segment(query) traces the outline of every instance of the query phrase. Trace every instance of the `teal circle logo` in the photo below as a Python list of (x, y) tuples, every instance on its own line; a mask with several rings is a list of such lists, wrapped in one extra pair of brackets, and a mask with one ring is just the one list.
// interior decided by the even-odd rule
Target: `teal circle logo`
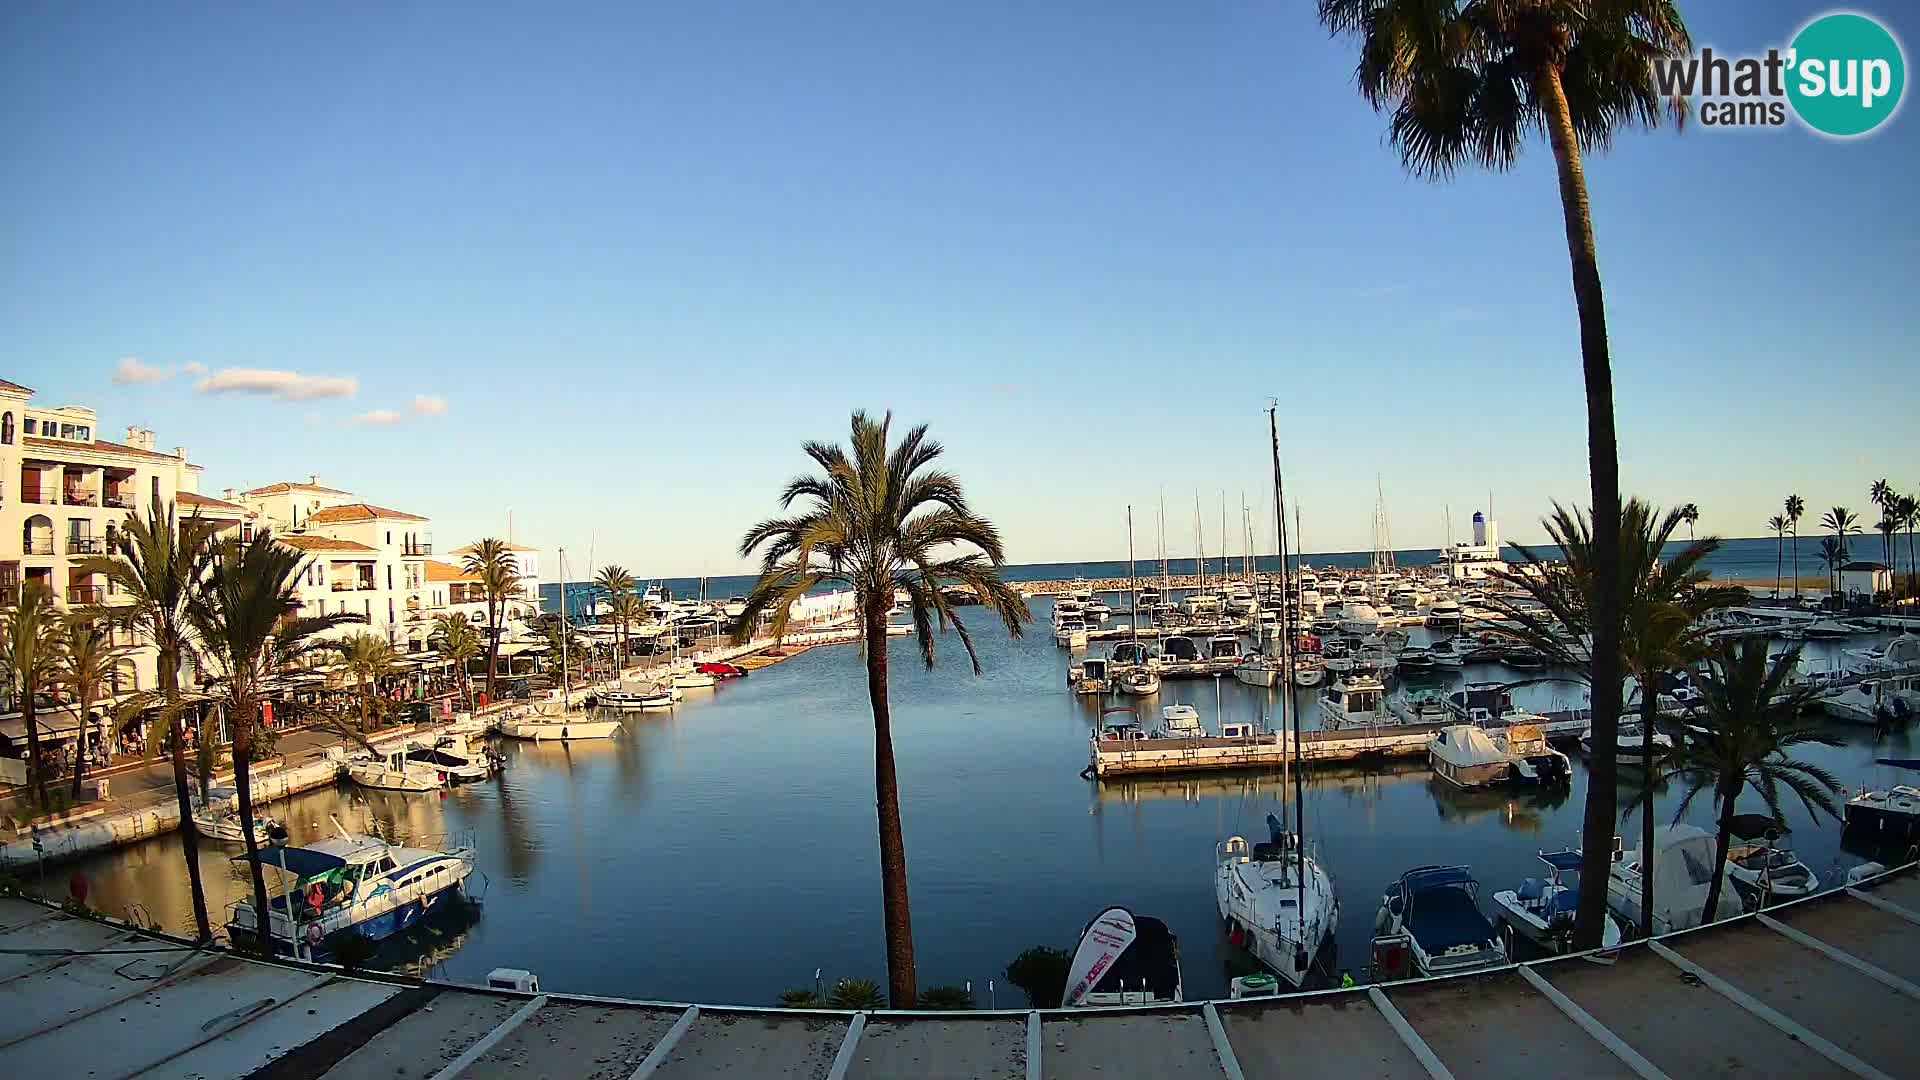
[(1791, 45), (1786, 93), (1797, 115), (1810, 127), (1825, 135), (1846, 138), (1870, 133), (1894, 115), (1903, 95), (1905, 76), (1904, 54), (1898, 41), (1885, 27), (1870, 17), (1852, 13), (1834, 13), (1817, 18), (1798, 33)]

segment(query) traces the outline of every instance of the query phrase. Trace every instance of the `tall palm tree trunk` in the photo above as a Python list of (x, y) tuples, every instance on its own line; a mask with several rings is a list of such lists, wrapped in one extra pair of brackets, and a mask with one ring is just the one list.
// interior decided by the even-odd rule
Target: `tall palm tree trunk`
[(1622, 693), (1620, 641), (1621, 633), (1620, 509), (1617, 442), (1603, 294), (1580, 151), (1558, 67), (1549, 65), (1537, 80), (1558, 175), (1580, 332), (1587, 405), (1595, 568), (1592, 667), (1592, 739), (1600, 751), (1590, 763), (1582, 839), (1590, 863), (1581, 877), (1574, 941), (1576, 949), (1600, 946), (1606, 907), (1607, 868), (1599, 862), (1611, 851), (1617, 796), (1617, 732)]
[(253, 825), (255, 818), (250, 774), (254, 719), (258, 708), (251, 691), (247, 688), (235, 697), (235, 715), (229, 717), (233, 735), (232, 750), (239, 816), (253, 892), (253, 909), (256, 915), (256, 948), (262, 956), (272, 956), (274, 949), (266, 886)]
[[(1703, 911), (1702, 925), (1715, 921), (1725, 878), (1725, 869), (1737, 796), (1741, 785), (1739, 779), (1730, 780), (1723, 779), (1718, 788), (1719, 808), (1714, 869)], [(1648, 873), (1648, 856), (1642, 855), (1643, 877)]]
[(203, 942), (211, 940), (212, 930), (198, 855), (199, 836), (193, 821), (184, 743), (180, 722), (178, 680), (180, 651), (177, 645), (169, 644), (161, 649), (157, 658), (163, 698), (174, 715), (172, 746), (170, 754), (176, 797), (181, 817), (180, 829), (183, 857), (187, 868), (198, 939)]
[(72, 802), (77, 805), (80, 801), (84, 774), (89, 750), (89, 730), (91, 725), (92, 695), (90, 686), (82, 685), (79, 697), (79, 724), (76, 736), (76, 752), (70, 791)]
[(890, 727), (887, 616), (892, 596), (877, 590), (865, 600), (863, 617), (868, 684), (875, 729), (875, 782), (890, 1004), (894, 1008), (911, 1008), (917, 1000), (917, 994), (906, 863), (894, 754)]
[(1795, 583), (1794, 596), (1796, 600), (1800, 597), (1800, 575), (1798, 569), (1798, 557), (1799, 553), (1797, 527), (1797, 522), (1792, 529), (1792, 537), (1795, 542), (1795, 547), (1793, 563)]
[[(489, 631), (488, 654), (488, 666), (485, 687), (485, 693), (491, 705), (495, 703), (496, 685), (500, 634), (498, 624), (498, 615), (496, 605), (491, 595), (488, 599), (488, 627)], [(565, 587), (564, 580), (562, 586), (563, 591)]]
[(1641, 814), (1642, 887), (1641, 892), (1641, 913), (1639, 930), (1641, 937), (1651, 937), (1654, 906), (1654, 874), (1646, 871), (1654, 844), (1654, 781), (1659, 774), (1654, 762), (1654, 722), (1657, 716), (1658, 693), (1643, 679), (1641, 684), (1642, 692), (1641, 718), (1643, 726), (1642, 755), (1645, 772)]
[(1776, 584), (1773, 596), (1776, 601), (1780, 598), (1780, 583), (1782, 574), (1783, 554), (1783, 537), (1776, 531)]
[(21, 711), (28, 744), (27, 751), (28, 755), (27, 770), (31, 778), (38, 808), (43, 812), (51, 809), (36, 722), (35, 690), (30, 687), (22, 694)]

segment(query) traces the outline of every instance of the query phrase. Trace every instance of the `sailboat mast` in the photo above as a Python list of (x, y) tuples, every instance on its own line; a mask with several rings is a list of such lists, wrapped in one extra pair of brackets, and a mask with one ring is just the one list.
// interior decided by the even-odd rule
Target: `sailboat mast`
[(558, 551), (560, 567), (561, 587), (561, 616), (559, 640), (562, 664), (563, 686), (562, 711), (564, 712), (570, 697), (570, 678), (568, 664), (568, 632), (567, 599), (568, 587), (564, 547)]
[[(1294, 792), (1295, 844), (1297, 860), (1297, 911), (1300, 921), (1300, 950), (1305, 950), (1305, 825), (1303, 780), (1298, 760), (1293, 760), (1291, 772)], [(1283, 580), (1283, 597), (1285, 592), (1287, 558), (1284, 517), (1284, 494), (1277, 434), (1277, 401), (1269, 409), (1274, 494)], [(1283, 718), (1290, 713), (1292, 717), (1292, 745), (1287, 756), (1297, 759), (1300, 743), (1299, 710), (1289, 708), (1292, 694), (1292, 634), (1287, 632), (1282, 638), (1282, 670), (1288, 685), (1282, 696)]]
[(1131, 637), (1134, 642), (1138, 642), (1138, 625), (1139, 621), (1137, 591), (1137, 573), (1134, 551), (1133, 523), (1130, 504), (1126, 507), (1127, 536), (1129, 559), (1129, 605), (1131, 617)]

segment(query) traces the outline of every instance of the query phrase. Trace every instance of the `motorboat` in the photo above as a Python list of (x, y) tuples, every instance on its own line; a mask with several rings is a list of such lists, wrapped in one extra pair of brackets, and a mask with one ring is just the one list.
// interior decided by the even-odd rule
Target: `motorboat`
[(1430, 649), (1423, 647), (1412, 647), (1401, 650), (1396, 659), (1397, 669), (1401, 676), (1409, 678), (1421, 678), (1435, 674), (1441, 669), (1432, 656)]
[(1233, 673), (1236, 679), (1244, 684), (1258, 687), (1271, 688), (1279, 683), (1282, 673), (1281, 661), (1277, 658), (1257, 653), (1248, 656), (1235, 666)]
[(1845, 829), (1905, 841), (1920, 834), (1916, 827), (1920, 822), (1920, 788), (1908, 785), (1896, 785), (1884, 790), (1865, 790), (1847, 800), (1844, 810)]
[(407, 749), (390, 750), (378, 757), (348, 760), (346, 770), (349, 778), (358, 785), (374, 790), (416, 793), (438, 790), (446, 786), (449, 778), (446, 772), (433, 765), (412, 760)]
[(1458, 629), (1464, 621), (1460, 603), (1450, 599), (1436, 599), (1428, 606), (1425, 622), (1430, 629)]
[(1920, 672), (1920, 634), (1908, 632), (1900, 635), (1881, 648), (1848, 650), (1846, 663), (1850, 670), (1863, 674), (1896, 674)]
[(1055, 629), (1055, 640), (1059, 646), (1071, 649), (1085, 648), (1089, 639), (1085, 620), (1076, 614), (1059, 619)]
[(1817, 704), (1829, 716), (1842, 722), (1885, 728), (1905, 728), (1920, 711), (1920, 675), (1886, 675), (1865, 679), (1852, 685), (1831, 690), (1817, 698)]
[(1820, 886), (1819, 876), (1795, 855), (1790, 844), (1784, 842), (1786, 830), (1765, 814), (1740, 814), (1734, 816), (1729, 828), (1731, 835), (1743, 841), (1729, 849), (1726, 866), (1727, 877), (1746, 898), (1763, 907), (1776, 899), (1795, 899), (1812, 894)]
[(1162, 920), (1115, 906), (1098, 914), (1083, 930), (1070, 961), (1062, 1004), (1067, 1008), (1178, 1003), (1184, 999), (1177, 938)]
[(727, 679), (744, 677), (749, 674), (747, 669), (735, 664), (723, 662), (705, 662), (695, 665), (695, 672), (711, 675), (717, 679)]
[(1367, 674), (1349, 673), (1340, 677), (1322, 691), (1319, 703), (1322, 727), (1330, 730), (1399, 723), (1384, 707), (1385, 686), (1376, 678)]
[[(333, 936), (346, 931), (376, 943), (411, 928), (443, 905), (465, 899), (465, 884), (474, 869), (474, 851), (470, 844), (446, 848), (400, 846), (375, 837), (350, 834), (334, 819), (337, 836), (299, 847), (277, 845), (258, 850), (257, 859), (264, 870), (279, 870), (281, 893), (268, 899), (268, 928), (274, 953), (322, 963), (332, 962)], [(227, 929), (231, 939), (250, 942), (258, 939), (258, 920), (251, 896), (230, 906)]]
[(1799, 635), (1810, 640), (1835, 640), (1859, 634), (1870, 632), (1871, 628), (1830, 618), (1817, 620), (1798, 627)]
[(683, 696), (677, 688), (646, 681), (622, 680), (618, 690), (600, 692), (595, 699), (599, 708), (616, 712), (627, 713), (672, 708)]
[[(1516, 711), (1508, 714), (1509, 723), (1505, 727), (1492, 729), (1491, 736), (1494, 742), (1506, 755), (1512, 766), (1510, 778), (1513, 782), (1526, 785), (1563, 786), (1571, 784), (1573, 772), (1571, 760), (1565, 753), (1551, 746), (1546, 734), (1545, 717)], [(1541, 722), (1524, 722), (1531, 718)]]
[(1350, 636), (1363, 636), (1378, 632), (1381, 627), (1380, 613), (1368, 603), (1350, 600), (1343, 605), (1338, 625), (1340, 631)]
[(1215, 888), (1218, 911), (1230, 928), (1230, 939), (1297, 990), (1302, 986), (1339, 923), (1339, 901), (1331, 876), (1295, 834), (1271, 814), (1267, 815), (1269, 842), (1252, 844), (1236, 835), (1217, 846)]
[[(243, 821), (235, 802), (239, 794), (233, 787), (219, 786), (210, 789), (204, 801), (195, 792), (192, 797), (194, 831), (201, 836), (227, 843), (244, 843)], [(251, 828), (256, 844), (264, 846), (276, 837), (285, 838), (285, 827), (274, 818), (256, 811)]]
[(1402, 696), (1389, 698), (1386, 703), (1389, 710), (1403, 723), (1416, 724), (1444, 724), (1450, 721), (1451, 714), (1447, 706), (1446, 697), (1441, 691), (1433, 689), (1423, 689), (1409, 692)]
[(1104, 694), (1112, 690), (1112, 680), (1110, 676), (1107, 659), (1090, 657), (1077, 664), (1069, 667), (1068, 684), (1073, 693), (1080, 694)]
[(1219, 634), (1208, 639), (1208, 660), (1217, 663), (1225, 662), (1237, 664), (1241, 659), (1241, 643), (1237, 636), (1229, 634)]
[(1434, 774), (1450, 784), (1463, 789), (1484, 788), (1504, 783), (1511, 778), (1512, 764), (1505, 750), (1483, 729), (1469, 724), (1456, 724), (1434, 733), (1429, 741), (1429, 765)]
[(1321, 654), (1323, 667), (1328, 671), (1340, 674), (1352, 671), (1354, 664), (1351, 646), (1345, 638), (1331, 637), (1323, 640)]
[[(1622, 763), (1646, 764), (1646, 751), (1643, 725), (1638, 722), (1623, 722), (1618, 726), (1615, 759)], [(1657, 759), (1668, 755), (1673, 747), (1673, 739), (1668, 735), (1656, 730), (1652, 736), (1653, 755)], [(1590, 756), (1593, 752), (1594, 744), (1593, 735), (1589, 733), (1580, 740), (1580, 745)]]
[[(1546, 867), (1544, 879), (1524, 878), (1516, 889), (1497, 891), (1492, 896), (1496, 917), (1513, 937), (1523, 938), (1540, 948), (1556, 953), (1564, 951), (1571, 934), (1578, 902), (1578, 881), (1583, 865), (1582, 852), (1567, 849), (1553, 852), (1540, 852), (1538, 858)], [(1604, 920), (1601, 947), (1607, 950), (1619, 946), (1622, 940), (1621, 927), (1610, 915)]]
[(1083, 606), (1083, 617), (1089, 626), (1096, 625), (1106, 622), (1110, 618), (1112, 611), (1111, 607), (1104, 602), (1092, 601)]
[(1150, 667), (1139, 666), (1131, 669), (1120, 677), (1119, 686), (1122, 692), (1132, 695), (1141, 696), (1156, 694), (1160, 691), (1161, 681), (1159, 674)]
[(1162, 707), (1162, 722), (1160, 728), (1153, 735), (1157, 738), (1195, 738), (1204, 737), (1206, 733), (1197, 709), (1189, 704), (1171, 704)]
[(1489, 969), (1506, 964), (1508, 957), (1499, 935), (1479, 905), (1479, 885), (1468, 867), (1431, 865), (1409, 870), (1386, 890), (1377, 914), (1372, 947), (1374, 970), (1384, 978), (1423, 977)]
[[(1736, 889), (1722, 889), (1715, 918), (1705, 919), (1706, 898), (1715, 872), (1715, 841), (1711, 835), (1693, 825), (1658, 826), (1654, 831), (1654, 857), (1650, 860), (1654, 877), (1653, 933), (1662, 934), (1698, 927), (1701, 923), (1742, 914), (1742, 904)], [(1630, 850), (1617, 854), (1609, 869), (1608, 904), (1610, 909), (1625, 925), (1639, 927), (1642, 889), (1642, 851)]]
[(501, 721), (500, 732), (508, 737), (538, 741), (575, 741), (611, 738), (623, 729), (618, 719), (600, 720), (587, 713), (568, 710), (560, 700), (532, 712)]
[(448, 784), (458, 784), (486, 779), (493, 771), (484, 755), (474, 753), (465, 738), (444, 734), (432, 740), (417, 740), (410, 744), (406, 752), (408, 759), (412, 762), (430, 767), (445, 775)]
[(1458, 647), (1454, 638), (1445, 638), (1431, 643), (1426, 648), (1428, 661), (1437, 669), (1457, 670), (1467, 662), (1467, 651)]
[(715, 675), (696, 669), (672, 672), (668, 682), (672, 688), (681, 690), (714, 687), (718, 680)]
[(1155, 660), (1144, 643), (1137, 641), (1123, 641), (1114, 645), (1108, 658), (1109, 670), (1118, 669), (1123, 671), (1134, 667), (1157, 667)]
[(1297, 655), (1293, 667), (1293, 681), (1296, 686), (1309, 687), (1320, 685), (1324, 678), (1324, 662), (1318, 653)]
[(1197, 663), (1202, 659), (1198, 643), (1191, 637), (1183, 635), (1177, 635), (1166, 638), (1162, 645), (1162, 666), (1169, 663), (1186, 664)]

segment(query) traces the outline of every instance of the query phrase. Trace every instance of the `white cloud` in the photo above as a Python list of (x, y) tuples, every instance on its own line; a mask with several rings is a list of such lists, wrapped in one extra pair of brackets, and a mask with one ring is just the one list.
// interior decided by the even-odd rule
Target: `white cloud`
[(388, 426), (401, 423), (405, 418), (403, 414), (395, 410), (387, 409), (375, 409), (356, 416), (351, 422), (356, 425), (379, 426)]
[(156, 383), (170, 379), (175, 375), (172, 369), (148, 364), (133, 356), (127, 356), (120, 361), (112, 378), (115, 383), (124, 385)]
[(190, 361), (182, 366), (182, 372), (191, 377), (201, 377), (206, 375), (209, 369), (205, 364), (195, 361)]
[(413, 399), (411, 409), (415, 415), (430, 416), (439, 416), (445, 414), (448, 408), (448, 403), (444, 398), (432, 395), (416, 395)]
[(358, 377), (306, 375), (294, 372), (263, 369), (225, 368), (201, 380), (195, 388), (202, 393), (241, 393), (273, 397), (285, 400), (353, 397), (359, 390)]

